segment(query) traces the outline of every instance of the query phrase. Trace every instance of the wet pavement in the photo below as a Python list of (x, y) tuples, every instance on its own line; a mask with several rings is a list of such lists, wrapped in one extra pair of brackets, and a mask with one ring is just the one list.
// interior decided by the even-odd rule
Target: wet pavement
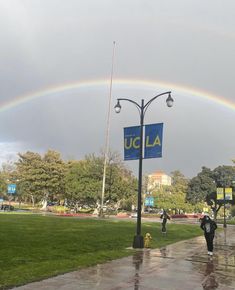
[(203, 289), (208, 290), (212, 289), (225, 290), (235, 290), (235, 226), (231, 226), (217, 233), (214, 243), (214, 257), (208, 257), (207, 253), (205, 240), (203, 236), (189, 240), (176, 243), (172, 245), (159, 249), (149, 250), (150, 249), (136, 250), (134, 255), (92, 267), (58, 276), (38, 282), (15, 288), (19, 290), (68, 290), (91, 290), (95, 289), (102, 290), (127, 290), (131, 289), (138, 290), (196, 290)]

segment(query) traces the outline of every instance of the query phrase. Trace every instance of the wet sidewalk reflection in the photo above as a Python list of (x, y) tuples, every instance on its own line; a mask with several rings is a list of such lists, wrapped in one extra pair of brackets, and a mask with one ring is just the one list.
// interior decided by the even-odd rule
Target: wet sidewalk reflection
[(235, 290), (235, 227), (229, 227), (217, 233), (215, 241), (214, 257), (208, 257), (204, 237), (200, 237), (186, 241), (180, 242), (160, 249), (152, 250), (148, 249), (140, 250), (136, 250), (134, 255), (107, 263), (52, 278), (39, 282), (33, 283), (17, 288), (19, 290), (30, 290), (34, 289), (42, 290), (67, 289), (71, 290), (75, 289), (88, 290), (94, 289), (103, 290), (119, 290), (123, 289), (146, 290), (197, 290), (202, 289)]

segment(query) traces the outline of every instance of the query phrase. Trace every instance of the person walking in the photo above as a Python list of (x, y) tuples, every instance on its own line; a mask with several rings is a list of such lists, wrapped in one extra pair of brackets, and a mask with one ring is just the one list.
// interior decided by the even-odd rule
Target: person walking
[(171, 220), (170, 219), (170, 216), (167, 214), (165, 210), (163, 210), (163, 212), (161, 216), (160, 217), (162, 220), (162, 233), (166, 234), (166, 227), (167, 219)]
[(206, 240), (207, 245), (208, 255), (212, 256), (213, 254), (213, 241), (215, 233), (215, 231), (217, 228), (217, 224), (207, 215), (206, 215), (202, 218), (200, 228), (204, 231), (204, 235)]

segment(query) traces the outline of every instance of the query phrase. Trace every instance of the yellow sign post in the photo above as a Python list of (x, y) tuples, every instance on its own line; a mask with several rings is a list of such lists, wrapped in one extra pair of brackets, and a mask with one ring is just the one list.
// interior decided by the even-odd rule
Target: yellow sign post
[(220, 187), (218, 187), (217, 190), (217, 200), (223, 200), (224, 198), (224, 188)]
[(232, 188), (225, 188), (225, 200), (232, 200), (233, 199), (232, 192)]

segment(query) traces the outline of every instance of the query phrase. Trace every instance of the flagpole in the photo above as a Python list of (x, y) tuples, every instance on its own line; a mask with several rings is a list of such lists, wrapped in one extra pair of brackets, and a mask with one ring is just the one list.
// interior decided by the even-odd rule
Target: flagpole
[(101, 200), (101, 204), (99, 214), (100, 218), (104, 216), (104, 212), (103, 208), (104, 204), (105, 183), (106, 179), (106, 171), (108, 158), (109, 150), (109, 142), (110, 124), (110, 117), (111, 109), (112, 91), (113, 76), (114, 64), (115, 46), (116, 45), (115, 41), (113, 41), (113, 45), (112, 62), (111, 70), (110, 85), (109, 93), (108, 110), (107, 123), (105, 141), (105, 152), (104, 159), (103, 176), (102, 187)]

